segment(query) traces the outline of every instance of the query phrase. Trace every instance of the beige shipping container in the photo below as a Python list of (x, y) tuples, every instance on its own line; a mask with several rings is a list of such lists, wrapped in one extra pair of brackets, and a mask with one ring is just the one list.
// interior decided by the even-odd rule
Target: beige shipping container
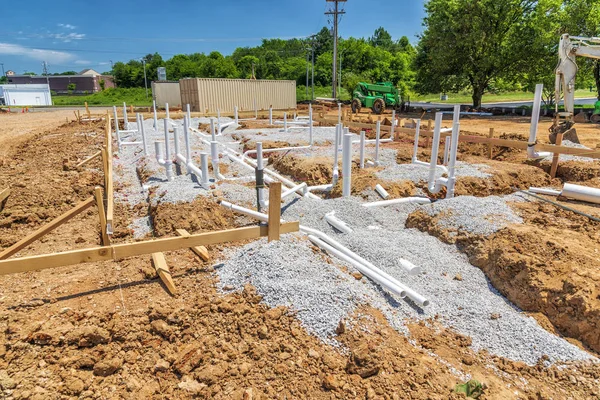
[(218, 109), (223, 113), (230, 113), (234, 111), (236, 105), (240, 111), (256, 110), (266, 110), (271, 106), (275, 109), (281, 109), (296, 108), (296, 82), (289, 80), (260, 80), (203, 78), (180, 79), (181, 99), (182, 104), (190, 104), (191, 111), (215, 113)]
[(153, 100), (156, 100), (157, 107), (164, 108), (166, 103), (168, 103), (170, 107), (177, 108), (182, 108), (181, 94), (179, 82), (175, 81), (153, 81), (151, 85), (152, 87), (152, 92)]

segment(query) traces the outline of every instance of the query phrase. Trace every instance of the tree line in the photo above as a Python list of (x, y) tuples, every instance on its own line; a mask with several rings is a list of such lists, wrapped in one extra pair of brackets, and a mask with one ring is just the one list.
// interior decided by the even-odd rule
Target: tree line
[[(483, 94), (511, 90), (532, 91), (536, 83), (545, 83), (545, 101), (553, 101), (554, 77), (560, 36), (564, 33), (580, 36), (600, 36), (600, 0), (427, 0), (425, 4), (424, 29), (414, 47), (406, 36), (396, 40), (382, 27), (378, 28), (370, 38), (340, 38), (339, 43), (341, 85), (351, 92), (359, 81), (375, 82), (392, 81), (403, 95), (467, 91), (471, 91), (474, 107), (480, 107)], [(168, 80), (190, 77), (227, 78), (286, 79), (296, 81), (298, 85), (305, 85), (307, 75), (312, 76), (311, 66), (314, 56), (314, 80), (316, 86), (330, 86), (332, 80), (333, 38), (328, 28), (323, 28), (319, 33), (309, 38), (284, 40), (276, 39), (263, 40), (259, 46), (238, 48), (230, 55), (225, 56), (216, 51), (209, 53), (179, 54), (165, 61), (157, 52), (144, 57), (149, 81), (157, 79), (157, 67), (166, 67)], [(144, 87), (143, 63), (139, 60), (115, 63), (111, 72), (119, 87)], [(577, 79), (578, 87), (595, 86), (600, 97), (600, 65), (597, 61), (582, 59), (578, 61), (580, 69)]]

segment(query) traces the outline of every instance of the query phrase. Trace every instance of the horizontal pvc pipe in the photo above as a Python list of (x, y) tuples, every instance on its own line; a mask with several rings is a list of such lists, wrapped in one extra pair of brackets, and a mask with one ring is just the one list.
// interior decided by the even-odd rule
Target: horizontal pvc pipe
[(401, 297), (405, 297), (406, 293), (403, 289), (387, 279), (371, 270), (359, 262), (315, 236), (313, 235), (308, 235), (309, 240), (316, 245), (342, 260), (354, 266), (361, 273), (391, 292)]
[(533, 193), (542, 194), (546, 195), (557, 196), (561, 195), (561, 191), (552, 189), (539, 188), (535, 187), (530, 187), (528, 190)]
[(327, 184), (325, 185), (309, 186), (307, 189), (308, 192), (315, 191), (328, 191), (332, 189), (333, 187), (333, 185), (331, 184)]
[(268, 222), (268, 215), (263, 213), (239, 206), (223, 200), (217, 202), (222, 206), (236, 212), (252, 217), (260, 221), (264, 222)]
[(343, 221), (336, 217), (335, 216), (335, 211), (331, 211), (333, 212), (328, 213), (325, 215), (325, 219), (328, 223), (339, 231), (346, 234), (352, 233), (353, 231), (348, 225), (347, 223)]
[(569, 198), (582, 201), (598, 204), (600, 204), (600, 189), (590, 187), (567, 183), (565, 183), (563, 188), (562, 195)]
[(407, 197), (409, 198), (404, 198), (388, 200), (368, 203), (363, 203), (362, 206), (369, 208), (374, 207), (387, 206), (397, 204), (413, 203), (416, 204), (427, 204), (432, 203), (430, 199), (422, 197)]
[(307, 184), (306, 183), (302, 183), (300, 184), (295, 186), (283, 193), (282, 192), (281, 198), (282, 200), (297, 192), (302, 189), (306, 188), (307, 186)]
[(384, 200), (388, 198), (389, 197), (389, 193), (379, 184), (377, 184), (375, 188), (375, 189), (377, 192)]

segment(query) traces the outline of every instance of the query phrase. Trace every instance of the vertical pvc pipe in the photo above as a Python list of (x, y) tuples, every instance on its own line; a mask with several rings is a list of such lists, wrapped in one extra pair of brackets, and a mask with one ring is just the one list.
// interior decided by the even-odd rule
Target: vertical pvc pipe
[(269, 107), (269, 124), (272, 125), (273, 125), (273, 111), (272, 107)]
[(394, 110), (393, 109), (392, 113), (391, 130), (390, 137), (393, 142), (395, 138), (396, 117), (396, 111)]
[(338, 103), (338, 124), (341, 124), (342, 123), (341, 119), (342, 121), (342, 112), (341, 103)]
[(437, 112), (435, 118), (434, 134), (432, 144), (431, 157), (428, 183), (431, 191), (432, 190), (435, 182), (435, 176), (437, 164), (437, 160), (439, 149), (440, 134), (443, 115), (441, 112)]
[(202, 173), (201, 184), (206, 188), (207, 188), (209, 184), (208, 169), (208, 154), (204, 152), (202, 152), (201, 154), (200, 152), (201, 164), (201, 169)]
[(189, 102), (186, 106), (187, 117), (190, 122), (191, 120), (191, 114), (190, 105)]
[(413, 149), (412, 163), (415, 163), (418, 157), (417, 156), (419, 140), (421, 122), (420, 118), (416, 120), (415, 138), (414, 142)]
[(364, 168), (365, 160), (365, 133), (366, 132), (362, 131), (360, 133), (360, 168), (362, 169)]
[[(535, 146), (538, 128), (543, 88), (543, 84), (538, 84), (536, 85), (532, 115), (531, 121), (530, 134), (528, 144), (528, 150), (527, 150), (529, 158), (538, 158), (539, 154), (535, 150)], [(557, 103), (558, 105), (558, 99), (556, 99)]]
[(443, 162), (444, 165), (448, 165), (448, 161), (450, 150), (450, 145), (452, 138), (452, 136), (448, 137), (447, 135), (444, 140)]
[(153, 118), (154, 124), (153, 126), (155, 130), (158, 130), (157, 113), (156, 102), (157, 101), (153, 100)]
[(382, 122), (378, 120), (376, 124), (376, 132), (375, 149), (375, 153), (374, 160), (375, 166), (378, 166), (379, 164), (380, 141), (381, 123)]
[(447, 191), (446, 198), (453, 198), (456, 178), (455, 177), (455, 167), (457, 154), (458, 142), (460, 131), (460, 105), (456, 105), (454, 109), (453, 128), (452, 132), (452, 136), (450, 148), (450, 157), (449, 161), (448, 170)]
[(343, 197), (349, 197), (351, 194), (351, 186), (352, 152), (352, 135), (346, 133), (343, 138), (342, 166), (343, 188)]
[(123, 108), (124, 126), (124, 130), (128, 130), (128, 119), (126, 103), (124, 101), (123, 103)]
[(219, 168), (218, 144), (218, 142), (214, 141), (213, 141), (211, 143), (211, 157), (212, 161), (213, 171), (215, 178), (215, 182), (218, 182), (220, 173)]
[(343, 144), (343, 135), (351, 133), (349, 132), (349, 127), (344, 127), (344, 128), (340, 130), (340, 139), (339, 144), (340, 142), (340, 151)]
[(140, 132), (141, 132), (140, 122), (139, 117), (139, 113), (137, 113), (136, 116), (136, 123), (137, 131)]
[(339, 170), (338, 166), (339, 158), (339, 140), (340, 136), (339, 133), (342, 129), (342, 128), (341, 124), (337, 124), (335, 133), (334, 150), (333, 176), (333, 180), (332, 184), (335, 185), (339, 177)]
[(234, 118), (235, 124), (238, 124), (239, 123), (238, 112), (238, 108), (236, 105), (234, 108)]
[(144, 121), (143, 115), (139, 114), (140, 124), (141, 128), (141, 132), (142, 140), (144, 151), (145, 156), (148, 156), (149, 154), (147, 147), (147, 141), (145, 132)]
[[(256, 148), (257, 154), (256, 152), (257, 160), (257, 170), (261, 171), (264, 169), (263, 156), (263, 146), (262, 142), (257, 142), (256, 144)], [(258, 198), (258, 205), (261, 207), (265, 207), (264, 190), (263, 188), (258, 188), (257, 194)]]
[(287, 120), (287, 113), (284, 113), (284, 132), (288, 133)]
[(309, 145), (312, 146), (313, 144), (313, 115), (312, 104), (309, 104)]
[(113, 106), (114, 117), (115, 125), (115, 131), (117, 138), (118, 149), (120, 150), (121, 146), (120, 128), (119, 127), (118, 115), (116, 106)]
[(170, 119), (170, 115), (169, 104), (167, 103), (165, 103), (166, 115), (166, 119)]
[(172, 162), (170, 154), (169, 137), (169, 132), (168, 126), (169, 122), (168, 119), (164, 119), (165, 139), (165, 155), (164, 157), (165, 161), (165, 165), (167, 178), (169, 181), (173, 180), (172, 166)]
[(188, 138), (190, 137), (189, 132), (189, 121), (186, 119), (184, 119), (184, 138), (186, 149), (186, 159), (188, 163), (192, 162), (191, 153), (190, 139)]
[(179, 136), (178, 127), (173, 127), (174, 148), (175, 154), (175, 159), (178, 153), (179, 154), (180, 154), (179, 141)]

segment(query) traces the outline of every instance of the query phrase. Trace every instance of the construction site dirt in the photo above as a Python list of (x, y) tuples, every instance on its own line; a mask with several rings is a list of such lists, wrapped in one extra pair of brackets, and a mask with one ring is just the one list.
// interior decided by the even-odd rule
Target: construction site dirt
[[(528, 161), (526, 150), (493, 146), (491, 159), (488, 144), (459, 142), (457, 159), (464, 174), (457, 174), (455, 197), (463, 206), (473, 199), (501, 198), (515, 218), (490, 232), (457, 225), (448, 216), (458, 211), (442, 207), (447, 188), (432, 194), (422, 173), (397, 168), (412, 161), (414, 136), (400, 132), (396, 141), (381, 144), (380, 164), (362, 168), (355, 150), (352, 168), (352, 197), (363, 203), (381, 200), (374, 187), (381, 184), (393, 199), (427, 195), (438, 202), (396, 210), (407, 215), (402, 234), (425, 235), (452, 253), (452, 262), (467, 264), (486, 275), (488, 296), (498, 297), (523, 318), (531, 317), (550, 339), (530, 344), (558, 343), (555, 349), (531, 351), (542, 355), (535, 360), (479, 345), (508, 316), (499, 311), (479, 320), (471, 335), (448, 321), (441, 312), (426, 314), (414, 303), (391, 295), (348, 264), (312, 243), (299, 233), (282, 235), (280, 241), (290, 248), (298, 247), (298, 258), (320, 262), (382, 297), (397, 319), (373, 302), (358, 303), (342, 318), (330, 322), (335, 329), (325, 340), (301, 317), (311, 303), (274, 306), (270, 293), (249, 275), (244, 285), (232, 284), (228, 272), (236, 260), (258, 257), (252, 268), (271, 268), (265, 264), (277, 245), (262, 239), (207, 245), (208, 262), (188, 249), (163, 252), (178, 293), (170, 296), (149, 254), (13, 274), (0, 275), (0, 394), (13, 399), (103, 398), (326, 399), (461, 399), (454, 387), (474, 379), (484, 384), (480, 399), (600, 399), (600, 303), (599, 222), (527, 196), (507, 198), (531, 187), (560, 187), (565, 181), (600, 188), (600, 162), (596, 159), (560, 159), (555, 179), (549, 176), (552, 159)], [(113, 138), (115, 187), (113, 245), (176, 237), (182, 229), (194, 234), (256, 226), (259, 222), (219, 205), (224, 201), (255, 208), (254, 172), (229, 160), (264, 143), (266, 167), (292, 181), (313, 186), (333, 183), (333, 128), (318, 127), (314, 149), (268, 153), (268, 149), (309, 144), (308, 131), (298, 129), (293, 144), (266, 119), (243, 121), (243, 125), (222, 135), (222, 144), (238, 143), (240, 154), (222, 152), (219, 172), (227, 177), (204, 188), (199, 180), (186, 176), (186, 169), (169, 184), (164, 178), (165, 168), (156, 162), (151, 142), (149, 157), (142, 150), (120, 149)], [(77, 166), (105, 144), (105, 120), (80, 123), (63, 111), (0, 116), (0, 190), (10, 187), (10, 194), (0, 211), (0, 252), (94, 195), (94, 188), (106, 185), (100, 156), (82, 166)], [(90, 208), (23, 249), (7, 260), (101, 246), (97, 207)], [(496, 138), (527, 141), (531, 117), (468, 117), (461, 119), (461, 134), (489, 137), (491, 127)], [(438, 270), (427, 269), (421, 278), (440, 277), (451, 286), (446, 296), (469, 298), (468, 276), (452, 272), (440, 258)], [(292, 196), (282, 201), (282, 219), (307, 225), (325, 215), (305, 216), (312, 207), (306, 196)], [(600, 130), (596, 125), (578, 124), (580, 144), (595, 150), (600, 143)], [(599, 219), (600, 206), (559, 197), (543, 197)], [(385, 230), (387, 214), (367, 214), (364, 233)], [(341, 179), (328, 192), (314, 192), (324, 203), (343, 200)], [(193, 128), (209, 138), (210, 126), (202, 115), (195, 115)], [(422, 137), (417, 159), (430, 162), (430, 138)], [(482, 220), (498, 219), (494, 202), (491, 210), (480, 211)], [(379, 244), (392, 252), (402, 244), (383, 241)], [(171, 111), (171, 119), (180, 125), (185, 113)], [(552, 120), (542, 117), (539, 132), (546, 132)], [(337, 110), (323, 111), (323, 118), (338, 119)], [(335, 238), (358, 253), (351, 239)], [(319, 291), (320, 282), (310, 281), (304, 287)], [(277, 273), (271, 279), (296, 288)], [(341, 220), (351, 207), (339, 203)], [(397, 115), (407, 121), (420, 114)], [(540, 133), (539, 142), (548, 143), (548, 136)], [(554, 354), (569, 348), (563, 358)], [(133, 195), (139, 185), (140, 201)]]

